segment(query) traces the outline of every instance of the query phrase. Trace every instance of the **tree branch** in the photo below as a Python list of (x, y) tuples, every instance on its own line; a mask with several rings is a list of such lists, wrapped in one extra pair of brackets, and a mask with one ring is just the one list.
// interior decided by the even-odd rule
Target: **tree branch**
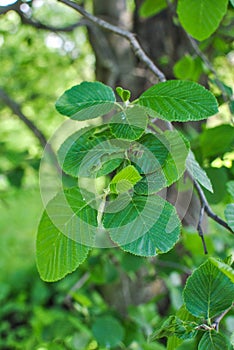
[(164, 74), (153, 62), (146, 54), (136, 38), (134, 34), (126, 30), (122, 29), (103, 20), (94, 16), (86, 11), (79, 5), (69, 0), (56, 0), (72, 8), (81, 14), (87, 19), (101, 28), (108, 31), (118, 35), (128, 40), (131, 46), (134, 53), (148, 68), (161, 82), (166, 81), (166, 78)]
[(29, 25), (34, 27), (38, 29), (50, 31), (55, 32), (70, 32), (74, 30), (75, 28), (87, 25), (87, 21), (86, 21), (83, 19), (73, 24), (66, 26), (61, 27), (57, 27), (41, 23), (40, 21), (37, 21), (31, 18), (27, 18), (21, 11), (17, 11), (17, 12), (19, 15), (23, 24)]
[(218, 333), (219, 329), (219, 325), (224, 316), (234, 307), (234, 302), (229, 308), (224, 311), (218, 316), (215, 319), (212, 325), (213, 326), (213, 330), (214, 328)]
[[(190, 173), (189, 174), (189, 175), (193, 182), (200, 200), (202, 208), (203, 207), (204, 207), (204, 211), (202, 213), (202, 217), (205, 211), (207, 215), (219, 224), (225, 228), (233, 234), (234, 234), (233, 230), (229, 227), (227, 223), (212, 211), (211, 207), (209, 205), (204, 193), (202, 189), (196, 180), (193, 179)], [(200, 219), (198, 220), (201, 220), (201, 216)]]
[(25, 116), (21, 109), (20, 105), (18, 104), (12, 99), (8, 95), (1, 87), (0, 90), (0, 100), (4, 101), (5, 106), (6, 104), (14, 114), (19, 117), (19, 118), (28, 128), (34, 135), (37, 138), (43, 149), (46, 148), (55, 166), (59, 172), (60, 173), (61, 173), (61, 169), (57, 161), (57, 158), (50, 144), (48, 143), (46, 138), (42, 131), (38, 129), (36, 125), (29, 119)]

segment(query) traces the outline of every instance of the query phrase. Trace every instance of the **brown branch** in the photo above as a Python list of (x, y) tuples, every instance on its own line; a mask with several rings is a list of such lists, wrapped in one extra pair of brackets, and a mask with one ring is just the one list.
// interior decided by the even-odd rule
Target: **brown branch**
[(91, 14), (84, 10), (81, 6), (74, 2), (69, 0), (56, 0), (72, 8), (81, 14), (87, 19), (101, 28), (108, 31), (118, 35), (128, 40), (131, 46), (134, 53), (148, 68), (161, 82), (166, 81), (166, 78), (164, 74), (153, 62), (146, 54), (136, 38), (134, 34), (124, 29), (122, 29), (103, 20)]
[(204, 210), (205, 210), (203, 203), (201, 206), (199, 217), (197, 228), (198, 233), (201, 238), (203, 246), (204, 252), (206, 254), (208, 254), (208, 252), (205, 241), (204, 236), (203, 230), (202, 227), (202, 222), (204, 214)]

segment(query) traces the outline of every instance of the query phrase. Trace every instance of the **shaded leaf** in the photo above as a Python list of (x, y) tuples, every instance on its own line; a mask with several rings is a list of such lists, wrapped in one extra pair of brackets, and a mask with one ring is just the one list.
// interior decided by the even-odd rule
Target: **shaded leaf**
[(128, 157), (130, 161), (134, 163), (138, 170), (142, 174), (147, 174), (152, 173), (156, 171), (161, 168), (167, 158), (170, 148), (170, 146), (166, 138), (162, 135), (156, 135), (151, 133), (147, 133), (142, 136), (138, 141), (132, 143), (128, 151)]
[(142, 180), (134, 187), (135, 192), (139, 194), (145, 195), (155, 193), (164, 188), (169, 186), (180, 178), (184, 172), (186, 168), (185, 163), (188, 155), (189, 145), (179, 132), (175, 131), (166, 131), (163, 135), (165, 138), (167, 147), (169, 151), (165, 162), (162, 167), (155, 172), (154, 173), (143, 176)]
[(129, 142), (114, 139), (109, 130), (104, 127), (95, 128), (91, 127), (92, 128), (86, 128), (73, 134), (63, 143), (58, 151), (58, 160), (65, 173), (75, 177), (81, 176), (82, 177), (92, 177), (92, 178), (108, 174), (117, 168), (121, 163), (124, 158), (124, 155), (129, 146)]
[(209, 37), (218, 27), (221, 21), (227, 10), (228, 0), (179, 0), (178, 3), (177, 12), (181, 23), (185, 30), (195, 38), (199, 40), (203, 40)]
[(82, 82), (82, 83), (73, 87), (65, 92), (57, 101), (55, 106), (58, 112), (69, 117), (73, 119), (79, 120), (83, 120), (92, 119), (103, 115), (109, 112), (114, 107), (115, 101), (115, 96), (113, 90), (109, 87), (99, 82)]
[(92, 327), (92, 330), (93, 334), (100, 346), (102, 346), (106, 348), (112, 348), (117, 346), (123, 340), (124, 334), (124, 329), (117, 319), (111, 316), (103, 316), (101, 317), (97, 317)]
[(212, 318), (218, 315), (225, 310), (232, 304), (234, 297), (234, 285), (226, 275), (216, 267), (209, 259), (205, 263), (195, 270), (191, 276), (187, 280), (183, 295), (184, 300), (186, 307), (191, 314), (198, 317), (202, 317), (206, 319)]
[(139, 104), (147, 108), (148, 113), (152, 116), (157, 116), (162, 119), (169, 121), (179, 121), (181, 122), (193, 120), (193, 121), (205, 119), (210, 116), (218, 112), (218, 107), (217, 102), (213, 94), (202, 86), (194, 82), (186, 81), (173, 80), (157, 84), (145, 91), (139, 98)]
[(224, 153), (228, 151), (231, 151), (232, 147), (234, 144), (234, 128), (230, 125), (220, 125), (214, 128), (208, 129), (207, 129), (202, 133), (200, 137), (200, 141), (203, 157), (213, 157), (220, 156)]
[(200, 341), (198, 346), (198, 350), (228, 350), (229, 348), (225, 338), (219, 333), (218, 333), (214, 331), (208, 331), (210, 332), (205, 332)]
[(234, 181), (230, 181), (225, 185), (227, 186), (227, 190), (228, 192), (233, 198), (234, 200)]
[(181, 339), (190, 339), (197, 335), (197, 329), (194, 329), (199, 325), (195, 322), (186, 321), (182, 320), (176, 316), (170, 316), (163, 324), (161, 328), (157, 330), (150, 336), (150, 340), (152, 341), (160, 338), (167, 337), (175, 336)]
[(110, 238), (124, 250), (133, 254), (143, 256), (154, 256), (158, 253), (164, 253), (168, 251), (174, 246), (178, 239), (180, 234), (180, 221), (173, 206), (158, 196), (152, 196), (146, 197), (133, 194), (133, 196), (128, 195), (125, 205), (121, 209), (119, 203), (112, 202), (107, 209), (109, 211), (104, 214), (103, 226), (109, 230)]
[(137, 106), (133, 106), (130, 108), (128, 108), (113, 116), (110, 123), (110, 129), (113, 135), (117, 138), (129, 140), (135, 140), (141, 137), (144, 132), (146, 128), (148, 119), (144, 109)]
[(201, 185), (211, 192), (213, 193), (213, 188), (209, 178), (208, 177), (205, 171), (201, 168), (199, 164), (196, 160), (192, 151), (190, 150), (189, 154), (186, 161), (186, 166), (188, 170), (194, 179), (198, 181)]

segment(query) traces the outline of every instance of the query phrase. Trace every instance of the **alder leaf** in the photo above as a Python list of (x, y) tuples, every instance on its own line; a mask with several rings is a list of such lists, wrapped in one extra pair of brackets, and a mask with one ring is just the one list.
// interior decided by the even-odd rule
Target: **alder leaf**
[(121, 209), (118, 202), (110, 202), (108, 208), (108, 212), (104, 213), (103, 220), (103, 225), (107, 230), (108, 228), (111, 239), (116, 243), (124, 250), (133, 254), (143, 256), (154, 256), (158, 253), (165, 253), (171, 249), (179, 239), (181, 225), (175, 209), (172, 205), (160, 197), (155, 195), (146, 197), (144, 196), (125, 194), (128, 199)]
[(124, 158), (125, 151), (128, 149), (129, 145), (128, 141), (114, 139), (108, 128), (104, 127), (100, 127), (96, 128), (90, 127), (72, 134), (60, 147), (58, 151), (58, 157), (59, 163), (63, 169), (63, 171), (72, 176), (77, 177), (92, 177), (92, 178), (106, 175), (115, 170), (121, 163)]
[(146, 129), (148, 118), (144, 109), (138, 106), (132, 106), (113, 116), (110, 122), (110, 129), (115, 138), (125, 139), (130, 140), (136, 140), (140, 138)]
[(107, 113), (114, 108), (115, 102), (115, 96), (113, 91), (110, 87), (103, 84), (99, 82), (83, 82), (80, 84), (75, 86), (68, 90), (57, 100), (55, 105), (58, 112), (71, 118), (77, 120), (83, 120), (92, 119), (103, 115)]
[(60, 193), (53, 199), (49, 203), (41, 218), (38, 229), (36, 249), (37, 261), (38, 270), (42, 279), (46, 281), (56, 281), (62, 278), (67, 274), (75, 270), (85, 259), (92, 245), (97, 228), (97, 211), (87, 204), (78, 188), (73, 188)]
[(221, 21), (227, 10), (228, 0), (179, 0), (178, 3), (177, 12), (181, 23), (185, 30), (195, 38), (199, 40), (203, 40), (209, 37), (218, 27)]
[(183, 294), (184, 301), (187, 309), (192, 315), (205, 318), (207, 320), (212, 318), (220, 314), (225, 310), (231, 306), (234, 299), (234, 285), (226, 275), (217, 267), (209, 260), (208, 260), (194, 271), (190, 277), (187, 280), (185, 288)]
[(169, 121), (177, 121), (181, 122), (190, 121), (196, 121), (201, 120), (213, 115), (218, 112), (218, 104), (213, 94), (202, 86), (194, 82), (189, 81), (171, 80), (172, 81), (163, 82), (153, 86), (144, 92), (139, 98), (138, 103), (143, 106), (146, 107), (148, 112), (151, 116), (160, 118)]
[(139, 12), (140, 16), (145, 17), (149, 17), (155, 15), (167, 7), (167, 1), (165, 0), (145, 0), (141, 6)]
[(204, 333), (200, 341), (198, 346), (198, 350), (228, 350), (229, 348), (225, 338), (219, 333), (216, 333), (218, 332), (211, 330), (213, 331), (208, 331)]

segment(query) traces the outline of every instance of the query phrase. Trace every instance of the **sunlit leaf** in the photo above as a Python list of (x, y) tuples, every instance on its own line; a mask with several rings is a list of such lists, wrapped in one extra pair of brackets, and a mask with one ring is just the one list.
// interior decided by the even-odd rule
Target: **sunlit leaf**
[(149, 17), (155, 15), (167, 7), (167, 3), (166, 0), (145, 0), (141, 6), (139, 12), (141, 17)]
[(230, 266), (221, 261), (214, 258), (210, 258), (210, 260), (214, 266), (218, 267), (220, 271), (222, 271), (234, 284), (234, 269), (230, 267)]
[(181, 23), (185, 30), (195, 38), (199, 40), (203, 40), (209, 37), (218, 27), (221, 21), (227, 10), (228, 0), (179, 0), (178, 3), (177, 12)]
[(186, 81), (173, 80), (157, 84), (145, 91), (140, 97), (138, 103), (143, 106), (147, 107), (148, 113), (152, 116), (157, 116), (162, 119), (169, 121), (179, 121), (181, 122), (193, 120), (193, 121), (205, 119), (208, 117), (213, 115), (218, 112), (218, 107), (217, 102), (213, 94), (202, 86), (194, 82)]
[(110, 183), (110, 188), (112, 192), (119, 193), (125, 192), (129, 190), (139, 181), (140, 181), (141, 177), (137, 170), (136, 170), (134, 166), (130, 165), (129, 165), (116, 174)]

